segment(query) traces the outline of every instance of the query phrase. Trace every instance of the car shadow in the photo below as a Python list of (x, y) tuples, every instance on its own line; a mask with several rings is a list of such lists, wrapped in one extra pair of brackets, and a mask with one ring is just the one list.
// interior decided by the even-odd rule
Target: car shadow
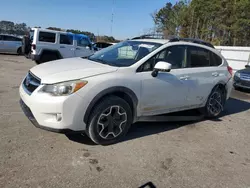
[[(129, 132), (121, 142), (123, 142), (143, 137), (151, 135), (158, 134), (168, 131), (174, 130), (184, 126), (193, 126), (193, 124), (198, 122), (205, 121), (205, 119), (201, 119), (203, 120), (192, 121), (188, 121), (162, 122), (138, 122), (132, 125)], [(211, 121), (223, 121), (222, 119), (223, 117), (239, 113), (246, 111), (250, 109), (250, 102), (248, 102), (234, 98), (230, 98), (227, 102), (225, 108), (223, 112), (219, 117), (215, 119), (211, 119)], [(81, 134), (74, 134), (70, 135), (65, 135), (72, 141), (88, 145), (96, 145), (90, 139), (87, 135)]]

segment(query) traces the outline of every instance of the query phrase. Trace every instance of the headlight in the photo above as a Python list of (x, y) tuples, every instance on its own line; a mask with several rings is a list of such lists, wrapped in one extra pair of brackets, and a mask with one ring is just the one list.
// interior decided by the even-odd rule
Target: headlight
[(40, 91), (42, 92), (49, 93), (52, 95), (57, 96), (62, 96), (69, 95), (77, 91), (83, 87), (88, 83), (87, 81), (79, 80), (76, 81), (66, 82), (56, 84), (48, 85), (44, 85), (41, 89)]
[(241, 73), (237, 72), (235, 74), (236, 77), (240, 78), (240, 74)]

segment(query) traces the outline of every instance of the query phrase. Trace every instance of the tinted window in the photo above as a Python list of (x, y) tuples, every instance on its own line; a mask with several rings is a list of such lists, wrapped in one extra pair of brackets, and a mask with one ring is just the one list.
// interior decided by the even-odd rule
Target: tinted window
[(85, 47), (90, 45), (90, 43), (86, 38), (82, 38), (82, 39), (77, 40), (77, 46)]
[(0, 36), (0, 40), (3, 40), (3, 36), (1, 34)]
[(46, 42), (55, 43), (56, 35), (55, 33), (45, 32), (40, 32), (39, 35), (39, 41), (44, 42)]
[(21, 41), (22, 39), (16, 37), (10, 36), (5, 35), (7, 36), (3, 36), (3, 40), (8, 41)]
[(69, 35), (61, 34), (60, 35), (60, 44), (64, 44), (71, 45), (73, 44), (73, 37)]
[(210, 64), (211, 62), (210, 66), (218, 66), (222, 64), (222, 60), (221, 57), (220, 57), (216, 54), (212, 52), (210, 52)]
[(206, 67), (210, 66), (210, 60), (209, 51), (205, 49), (197, 47), (192, 46), (191, 48), (191, 46), (187, 48), (189, 49), (188, 51), (189, 67)]
[(139, 69), (138, 71), (152, 71), (154, 67), (157, 62), (162, 61), (169, 63), (172, 65), (172, 69), (176, 69), (180, 68), (185, 67), (185, 60), (186, 48), (185, 46), (181, 46), (178, 45), (174, 46), (168, 47), (157, 54), (144, 63)]

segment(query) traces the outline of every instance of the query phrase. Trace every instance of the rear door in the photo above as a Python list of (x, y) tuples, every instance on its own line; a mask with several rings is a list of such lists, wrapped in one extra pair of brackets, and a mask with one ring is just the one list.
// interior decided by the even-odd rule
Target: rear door
[(4, 37), (3, 35), (4, 50), (5, 52), (12, 53), (17, 53), (17, 49), (20, 47), (21, 47), (22, 44), (21, 39), (17, 38), (17, 37), (5, 35)]
[(76, 42), (75, 55), (77, 57), (85, 57), (93, 54), (94, 52), (91, 42), (86, 38), (82, 37), (83, 38), (77, 38)]
[(189, 81), (193, 83), (192, 84), (187, 98), (187, 104), (190, 105), (199, 105), (203, 104), (210, 93), (212, 89), (219, 81), (221, 78), (222, 80), (225, 78), (222, 78), (225, 73), (225, 67), (220, 67), (218, 66), (222, 64), (222, 59), (218, 56), (209, 50), (200, 47), (194, 46), (188, 46), (187, 49), (187, 68), (186, 68)]
[(67, 58), (74, 57), (75, 49), (73, 43), (73, 35), (61, 34), (59, 34), (59, 45), (60, 43), (59, 50), (60, 52), (63, 57), (63, 58)]
[(4, 35), (0, 35), (0, 52), (3, 52), (4, 47), (3, 36)]

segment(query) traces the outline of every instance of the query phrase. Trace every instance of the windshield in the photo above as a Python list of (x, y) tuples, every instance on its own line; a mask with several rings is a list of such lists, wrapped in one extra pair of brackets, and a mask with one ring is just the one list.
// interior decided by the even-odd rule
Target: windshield
[(126, 41), (110, 46), (99, 51), (87, 58), (90, 60), (106, 64), (113, 66), (122, 67), (127, 67), (132, 65), (162, 45), (163, 44), (149, 42), (139, 41)]

